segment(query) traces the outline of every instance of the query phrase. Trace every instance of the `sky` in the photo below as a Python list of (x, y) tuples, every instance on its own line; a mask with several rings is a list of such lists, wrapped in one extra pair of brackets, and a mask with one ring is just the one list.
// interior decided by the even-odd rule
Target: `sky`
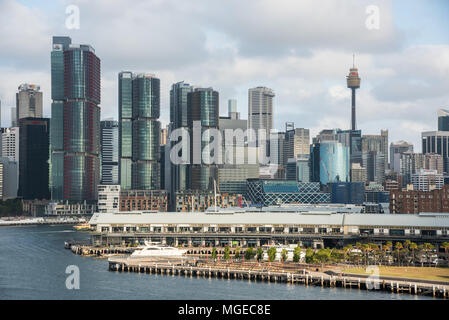
[[(73, 43), (92, 45), (101, 61), (102, 78), (101, 109), (102, 118), (118, 118), (117, 96), (118, 72), (125, 70), (155, 74), (161, 81), (161, 122), (165, 126), (169, 119), (169, 92), (172, 84), (183, 80), (195, 86), (212, 87), (220, 93), (220, 115), (227, 115), (227, 99), (237, 99), (237, 106), (242, 118), (247, 118), (248, 88), (264, 86), (274, 89), (274, 127), (283, 131), (286, 121), (293, 121), (296, 127), (309, 128), (313, 137), (321, 130), (333, 128), (350, 129), (350, 90), (346, 88), (346, 77), (353, 62), (353, 53), (361, 80), (361, 88), (357, 90), (357, 128), (362, 130), (362, 134), (380, 134), (380, 129), (389, 129), (389, 141), (405, 140), (413, 143), (417, 152), (421, 151), (421, 132), (437, 129), (437, 109), (449, 107), (449, 1), (443, 0), (380, 0), (311, 1), (287, 0), (195, 0), (187, 1), (165, 0), (0, 0), (0, 98), (2, 105), (1, 126), (10, 126), (10, 108), (15, 106), (15, 94), (20, 83), (40, 84), (44, 99), (44, 116), (51, 117), (50, 58), (52, 36), (70, 36)], [(71, 16), (65, 12), (68, 5), (76, 5), (79, 10), (79, 29), (67, 29), (66, 20)], [(372, 23), (372, 6), (378, 8), (378, 28), (367, 27), (367, 20)]]

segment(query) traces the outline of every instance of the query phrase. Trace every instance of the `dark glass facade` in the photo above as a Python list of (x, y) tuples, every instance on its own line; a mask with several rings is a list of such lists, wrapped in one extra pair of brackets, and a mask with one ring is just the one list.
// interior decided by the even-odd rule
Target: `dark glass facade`
[(119, 168), (120, 183), (123, 190), (133, 189), (146, 190), (156, 190), (160, 189), (160, 123), (158, 120), (160, 113), (160, 80), (154, 76), (143, 74), (136, 75), (131, 72), (121, 72), (119, 75), (119, 153), (120, 161)]
[(65, 99), (64, 92), (64, 50), (68, 49), (71, 42), (70, 37), (53, 37), (53, 49), (51, 53), (51, 96), (52, 100), (51, 109), (50, 132), (50, 150), (51, 154), (50, 177), (49, 181), (52, 200), (63, 200), (64, 168), (64, 120), (64, 103)]
[(441, 131), (437, 131), (435, 132), (424, 132), (422, 135), (422, 153), (424, 154), (431, 153), (435, 153), (440, 154), (443, 158), (444, 172), (449, 173), (449, 132)]
[[(190, 132), (189, 121), (188, 94), (193, 91), (193, 87), (186, 83), (182, 82), (179, 82), (172, 85), (170, 92), (170, 121), (172, 124), (172, 129), (174, 130), (182, 128)], [(189, 164), (171, 164), (171, 188), (170, 192), (174, 195), (176, 191), (187, 190), (191, 188), (191, 168)], [(170, 142), (172, 146), (181, 142), (181, 137), (176, 141), (172, 141)], [(182, 156), (182, 151), (180, 151), (180, 156)], [(174, 197), (170, 198), (174, 201)]]
[(19, 125), (19, 186), (18, 195), (22, 197), (26, 200), (43, 199), (50, 199), (49, 180), (49, 147), (50, 119), (46, 118), (23, 118), (18, 121)]
[(363, 204), (365, 196), (364, 183), (362, 182), (346, 182), (342, 183), (331, 183), (331, 203), (354, 204)]
[(51, 139), (52, 161), (51, 172), (52, 200), (86, 201), (95, 201), (97, 197), (97, 187), (100, 175), (100, 110), (99, 106), (100, 100), (100, 60), (95, 54), (93, 48), (87, 45), (72, 45), (69, 37), (55, 37), (53, 41), (52, 64), (52, 102)]
[(312, 174), (312, 180), (316, 182), (321, 182), (321, 184), (326, 184), (332, 182), (349, 182), (349, 169), (350, 161), (349, 148), (337, 141), (330, 140), (332, 141), (323, 141), (319, 143), (316, 143), (311, 146), (311, 157), (310, 161)]
[[(188, 94), (187, 98), (189, 114), (188, 117), (190, 130), (193, 130), (194, 121), (199, 121), (201, 125), (201, 133), (208, 129), (218, 129), (219, 113), (219, 94), (211, 88), (198, 88)], [(203, 160), (201, 164), (194, 164), (194, 150), (198, 149), (204, 151), (207, 147), (211, 139), (198, 141), (194, 141), (193, 133), (191, 136), (191, 144), (190, 142), (191, 150), (190, 160), (191, 166), (191, 189), (196, 190), (214, 190), (214, 179), (218, 186), (218, 166), (215, 164), (205, 164)], [(194, 144), (200, 144), (200, 148), (195, 148)]]
[(447, 116), (442, 116), (438, 117), (438, 131), (449, 131), (449, 115), (445, 115)]

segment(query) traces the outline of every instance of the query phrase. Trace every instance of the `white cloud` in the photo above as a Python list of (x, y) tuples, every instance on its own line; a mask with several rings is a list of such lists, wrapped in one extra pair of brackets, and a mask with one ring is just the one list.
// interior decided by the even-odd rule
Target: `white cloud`
[[(390, 140), (410, 140), (418, 144), (420, 140), (419, 130), (436, 128), (436, 109), (449, 104), (449, 47), (426, 45), (406, 47), (404, 33), (393, 21), (391, 0), (375, 1), (380, 8), (380, 30), (368, 30), (365, 26), (365, 6), (373, 4), (371, 0), (335, 1), (275, 1), (271, 0), (243, 1), (234, 0), (215, 2), (201, 0), (194, 3), (170, 0), (147, 1), (103, 0), (90, 1), (84, 0), (59, 2), (52, 8), (31, 8), (12, 0), (2, 0), (0, 4), (0, 20), (5, 26), (0, 29), (0, 97), (4, 105), (13, 106), (17, 87), (22, 81), (40, 84), (44, 94), (44, 110), (50, 114), (50, 44), (52, 35), (67, 35), (72, 37), (73, 43), (91, 43), (102, 62), (102, 117), (117, 117), (117, 73), (123, 70), (155, 73), (161, 80), (161, 121), (165, 123), (169, 120), (169, 91), (172, 83), (183, 80), (195, 85), (212, 86), (220, 92), (221, 110), (225, 112), (227, 98), (236, 98), (243, 118), (247, 115), (247, 88), (262, 85), (275, 89), (275, 126), (282, 131), (285, 121), (294, 121), (297, 126), (310, 128), (313, 135), (325, 128), (350, 128), (350, 91), (346, 87), (346, 76), (352, 63), (352, 53), (356, 53), (356, 61), (362, 80), (361, 88), (357, 92), (357, 125), (367, 133), (377, 133), (382, 128), (390, 128)], [(65, 30), (65, 6), (72, 3), (79, 6), (81, 21), (80, 30)]]

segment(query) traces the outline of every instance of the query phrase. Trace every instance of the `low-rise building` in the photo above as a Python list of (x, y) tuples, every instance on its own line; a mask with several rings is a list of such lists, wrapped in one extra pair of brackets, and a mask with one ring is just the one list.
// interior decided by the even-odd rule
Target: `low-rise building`
[(120, 193), (120, 204), (119, 211), (125, 211), (146, 210), (151, 211), (166, 212), (168, 208), (168, 192), (165, 190), (121, 190)]
[(330, 193), (320, 191), (320, 182), (314, 182), (304, 183), (291, 180), (252, 179), (247, 179), (247, 193), (246, 197), (251, 203), (266, 206), (278, 204), (299, 203), (305, 203), (309, 204), (320, 203), (330, 203)]
[(98, 212), (115, 212), (119, 211), (120, 197), (120, 185), (98, 185)]
[(45, 215), (50, 216), (70, 216), (75, 215), (86, 216), (90, 216), (97, 212), (97, 203), (91, 203), (86, 201), (79, 203), (70, 203), (67, 201), (63, 202), (51, 202), (46, 206), (45, 211)]
[(390, 191), (390, 213), (409, 213), (432, 212), (449, 212), (449, 185), (445, 185), (441, 190), (435, 189), (431, 191), (408, 190), (404, 191)]
[(176, 192), (176, 212), (187, 212), (196, 211), (203, 212), (212, 207), (216, 204), (217, 208), (224, 208), (237, 207), (242, 204), (242, 195), (238, 194), (220, 193), (215, 195), (215, 193), (211, 191), (203, 190), (185, 190)]
[(119, 214), (105, 213), (96, 213), (88, 223), (97, 230), (93, 235), (93, 244), (110, 243), (133, 243), (140, 240), (158, 241), (171, 245), (214, 246), (236, 245), (243, 246), (258, 246), (271, 243), (296, 244), (323, 248), (337, 243), (341, 246), (358, 241), (375, 241), (379, 242), (411, 240), (418, 243), (429, 242), (430, 236), (433, 243), (441, 243), (449, 240), (449, 214), (425, 213), (405, 216), (401, 215), (385, 214), (322, 212), (307, 213), (289, 212), (246, 212), (227, 210), (221, 212), (169, 213), (136, 212)]

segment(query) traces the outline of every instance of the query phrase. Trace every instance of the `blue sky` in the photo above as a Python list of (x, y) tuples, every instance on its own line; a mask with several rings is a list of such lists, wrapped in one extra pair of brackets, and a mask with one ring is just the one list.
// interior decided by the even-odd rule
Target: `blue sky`
[[(117, 117), (117, 73), (123, 70), (154, 73), (161, 79), (161, 122), (165, 125), (169, 118), (169, 90), (172, 83), (183, 80), (194, 85), (212, 87), (220, 92), (220, 114), (226, 114), (227, 99), (236, 98), (243, 119), (247, 117), (247, 88), (261, 85), (275, 89), (275, 127), (282, 130), (286, 121), (294, 121), (296, 126), (310, 128), (313, 136), (326, 127), (348, 129), (350, 122), (350, 99), (345, 80), (354, 52), (363, 84), (357, 93), (357, 124), (364, 134), (379, 134), (380, 129), (390, 129), (390, 141), (404, 140), (413, 142), (417, 151), (421, 150), (420, 135), (422, 131), (435, 129), (437, 121), (436, 114), (438, 109), (449, 105), (449, 1), (443, 0), (349, 0), (343, 1), (281, 0), (213, 1), (201, 0), (184, 2), (173, 0), (56, 0), (0, 0), (0, 20), (4, 24), (0, 31), (0, 98), (2, 102), (2, 126), (10, 124), (9, 108), (15, 105), (15, 93), (19, 85), (26, 82), (40, 84), (44, 95), (44, 114), (50, 117), (50, 64), (51, 36), (56, 35), (69, 35), (75, 43), (91, 43), (102, 62), (102, 118)], [(65, 7), (71, 4), (79, 5), (81, 18), (79, 31), (65, 29)], [(367, 30), (365, 7), (376, 4), (380, 9), (380, 30)]]

